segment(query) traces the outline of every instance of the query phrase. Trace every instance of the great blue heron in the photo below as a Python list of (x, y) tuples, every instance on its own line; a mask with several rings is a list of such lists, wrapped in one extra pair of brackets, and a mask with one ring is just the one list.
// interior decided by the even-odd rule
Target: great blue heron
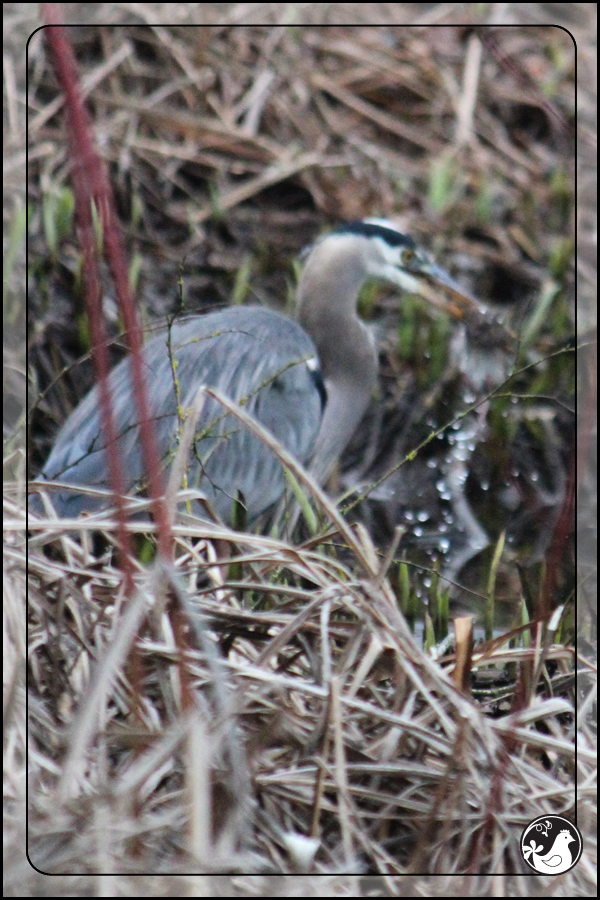
[[(236, 307), (181, 319), (147, 342), (143, 350), (149, 401), (163, 463), (166, 469), (177, 451), (182, 411), (190, 408), (200, 384), (215, 387), (240, 404), (323, 482), (355, 431), (367, 407), (376, 383), (378, 363), (374, 337), (357, 315), (357, 298), (362, 285), (373, 278), (388, 281), (404, 290), (440, 300), (431, 283), (458, 299), (472, 302), (464, 290), (389, 221), (368, 219), (348, 224), (315, 242), (307, 256), (298, 286), (298, 323), (266, 308)], [(187, 486), (202, 491), (215, 511), (226, 521), (231, 519), (234, 500), (242, 494), (250, 522), (280, 499), (285, 487), (282, 466), (270, 449), (211, 398), (207, 398), (195, 431), (187, 468)], [(107, 489), (109, 485), (97, 390), (93, 388), (69, 416), (39, 477), (74, 485)], [(130, 494), (143, 488), (144, 473), (136, 406), (131, 387), (129, 362), (126, 358), (110, 373), (109, 380), (120, 453)], [(73, 517), (101, 506), (99, 499), (63, 488), (52, 492), (53, 505), (61, 517)]]

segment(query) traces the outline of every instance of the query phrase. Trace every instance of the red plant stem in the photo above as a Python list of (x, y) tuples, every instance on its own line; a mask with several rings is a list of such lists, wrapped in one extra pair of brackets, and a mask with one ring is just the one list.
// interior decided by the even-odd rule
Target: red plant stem
[(560, 604), (554, 595), (556, 587), (559, 562), (564, 557), (570, 536), (574, 530), (575, 524), (574, 508), (576, 488), (575, 455), (575, 450), (573, 450), (565, 493), (559, 515), (554, 528), (553, 537), (546, 558), (546, 572), (542, 592), (543, 609), (539, 610), (538, 614), (544, 617), (549, 617), (554, 609)]
[[(95, 237), (92, 207), (96, 207), (102, 223), (103, 246), (123, 315), (123, 319), (130, 346), (130, 367), (133, 392), (137, 406), (143, 461), (158, 530), (160, 555), (167, 561), (172, 555), (172, 535), (162, 491), (158, 452), (151, 420), (141, 358), (142, 336), (129, 288), (127, 268), (110, 182), (104, 164), (94, 146), (91, 120), (82, 98), (76, 61), (56, 4), (43, 4), (46, 20), (50, 26), (46, 31), (57, 79), (65, 95), (65, 105), (69, 122), (68, 136), (73, 167), (73, 179), (77, 218), (81, 233), (86, 291), (86, 304), (93, 344), (93, 355), (99, 392), (102, 429), (106, 438), (106, 452), (110, 482), (114, 493), (118, 519), (119, 538), (124, 549), (124, 561), (130, 554), (130, 542), (125, 523), (123, 467), (119, 454), (108, 382), (109, 365), (105, 331), (102, 318), (100, 277), (95, 248)], [(124, 571), (131, 579), (130, 564), (125, 562)]]

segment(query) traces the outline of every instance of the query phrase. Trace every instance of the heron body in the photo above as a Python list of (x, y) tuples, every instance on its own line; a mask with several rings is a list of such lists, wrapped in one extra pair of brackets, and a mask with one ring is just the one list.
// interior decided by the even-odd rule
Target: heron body
[[(163, 464), (167, 469), (177, 448), (180, 423), (174, 373), (179, 381), (179, 408), (184, 411), (191, 408), (199, 385), (215, 386), (241, 404), (305, 464), (314, 447), (322, 416), (322, 402), (310, 364), (317, 352), (310, 338), (297, 323), (273, 311), (264, 308), (232, 307), (221, 311), (178, 321), (169, 331), (165, 329), (144, 346), (143, 355), (149, 404)], [(216, 400), (206, 397), (190, 458), (187, 482), (189, 488), (201, 488), (218, 515), (227, 520), (238, 491), (242, 492), (252, 519), (277, 500), (283, 491), (283, 475), (276, 457), (231, 415), (226, 415)], [(101, 433), (98, 391), (95, 387), (68, 418), (42, 473), (48, 479), (103, 488), (108, 488), (107, 464)], [(119, 436), (119, 452), (124, 465), (128, 493), (140, 490), (144, 477), (137, 409), (130, 387), (129, 359), (125, 359), (110, 373), (109, 384)], [(53, 503), (62, 516), (76, 516), (97, 506), (97, 501), (84, 494), (64, 490), (53, 496)]]
[[(150, 409), (154, 422), (162, 464), (167, 471), (177, 451), (182, 422), (201, 385), (214, 387), (240, 404), (323, 482), (355, 431), (367, 407), (377, 379), (377, 353), (371, 333), (357, 315), (358, 292), (367, 279), (381, 279), (421, 294), (426, 280), (448, 288), (455, 297), (467, 297), (456, 284), (389, 221), (367, 220), (347, 225), (318, 241), (308, 254), (298, 287), (298, 322), (261, 307), (237, 307), (181, 319), (145, 343), (143, 355)], [(187, 467), (187, 487), (201, 490), (218, 516), (230, 521), (234, 502), (241, 494), (251, 521), (276, 502), (285, 490), (281, 464), (271, 450), (208, 396), (195, 429)], [(94, 387), (69, 416), (41, 473), (42, 480), (109, 489), (108, 469), (102, 432), (98, 390)], [(125, 359), (110, 373), (109, 384), (118, 444), (129, 494), (144, 490), (144, 476), (137, 408), (131, 386), (129, 359)], [(73, 517), (102, 505), (98, 498), (64, 488), (52, 493), (52, 502), (61, 517)]]

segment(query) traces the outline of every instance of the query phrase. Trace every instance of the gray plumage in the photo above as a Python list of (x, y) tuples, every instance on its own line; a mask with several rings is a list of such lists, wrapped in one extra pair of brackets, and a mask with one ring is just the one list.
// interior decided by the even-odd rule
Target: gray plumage
[[(179, 422), (174, 372), (179, 382), (181, 410), (192, 406), (199, 385), (215, 386), (239, 403), (305, 464), (310, 458), (321, 422), (322, 404), (308, 361), (316, 359), (316, 348), (297, 322), (263, 308), (235, 307), (204, 316), (196, 316), (179, 321), (147, 343), (143, 350), (148, 396), (162, 463), (167, 469), (178, 446)], [(251, 520), (276, 501), (283, 492), (283, 475), (280, 463), (264, 444), (210, 397), (206, 397), (188, 467), (188, 488), (201, 488), (216, 512), (224, 519), (230, 518), (232, 502), (242, 491)], [(108, 488), (107, 466), (101, 434), (97, 386), (83, 399), (62, 428), (43, 471), (43, 478), (94, 487)], [(140, 490), (144, 477), (137, 408), (131, 395), (129, 362), (126, 358), (110, 373), (109, 382), (119, 436), (119, 451), (124, 464), (127, 494)], [(97, 500), (75, 492), (62, 491), (52, 494), (53, 504), (62, 517), (74, 517), (97, 506)], [(170, 341), (173, 365), (168, 351)]]
[[(262, 307), (236, 307), (180, 320), (145, 344), (143, 352), (151, 414), (154, 421), (162, 464), (167, 471), (178, 447), (180, 422), (174, 372), (179, 384), (179, 407), (184, 411), (192, 405), (199, 385), (213, 386), (240, 404), (323, 483), (355, 431), (369, 403), (377, 378), (377, 353), (372, 334), (360, 320), (356, 309), (359, 290), (367, 279), (381, 279), (437, 302), (428, 284), (432, 282), (470, 305), (470, 297), (389, 221), (367, 220), (346, 225), (318, 241), (307, 255), (298, 289), (298, 323)], [(285, 490), (281, 465), (270, 449), (207, 396), (196, 430), (187, 466), (188, 487), (202, 490), (215, 511), (225, 520), (231, 520), (232, 505), (240, 490), (244, 498), (250, 522), (276, 502)], [(109, 480), (101, 431), (98, 391), (95, 387), (73, 412), (57, 436), (55, 446), (41, 474), (42, 479), (109, 489)], [(109, 382), (127, 493), (144, 490), (144, 474), (136, 403), (132, 395), (129, 362), (126, 358), (110, 373)], [(98, 499), (65, 489), (51, 494), (58, 515), (72, 517), (99, 507)]]

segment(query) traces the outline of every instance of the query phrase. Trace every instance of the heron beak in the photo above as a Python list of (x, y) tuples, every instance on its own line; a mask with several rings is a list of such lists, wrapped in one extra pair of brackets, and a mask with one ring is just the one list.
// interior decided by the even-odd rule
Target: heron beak
[(487, 312), (486, 307), (470, 294), (443, 269), (432, 263), (420, 269), (418, 280), (418, 293), (434, 305), (449, 312), (457, 318), (462, 318), (465, 314), (476, 311), (484, 316)]

